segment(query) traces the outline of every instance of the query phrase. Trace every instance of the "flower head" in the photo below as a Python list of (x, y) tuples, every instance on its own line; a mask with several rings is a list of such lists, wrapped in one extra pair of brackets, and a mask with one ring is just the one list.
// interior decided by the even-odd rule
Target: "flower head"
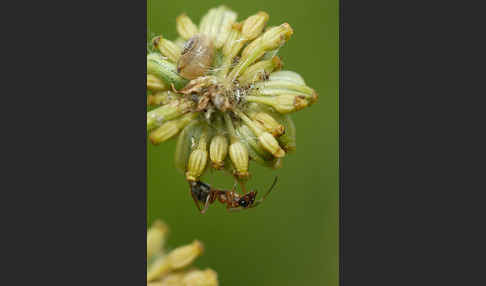
[(188, 181), (198, 180), (208, 168), (230, 171), (241, 182), (249, 177), (249, 161), (251, 160), (268, 167), (277, 168), (282, 165), (282, 159), (289, 152), (295, 150), (295, 127), (289, 114), (309, 106), (317, 101), (317, 93), (307, 85), (300, 75), (291, 71), (282, 70), (283, 63), (277, 55), (278, 49), (289, 40), (293, 33), (291, 26), (287, 23), (272, 27), (265, 27), (270, 17), (266, 12), (259, 12), (239, 22), (235, 12), (224, 6), (209, 10), (197, 26), (185, 13), (175, 19), (180, 38), (172, 41), (158, 35), (152, 41), (153, 51), (147, 55), (147, 88), (149, 92), (147, 103), (154, 108), (147, 113), (147, 129), (150, 133), (149, 137), (153, 144), (158, 144), (171, 138), (178, 136), (175, 161), (178, 168), (185, 174)]

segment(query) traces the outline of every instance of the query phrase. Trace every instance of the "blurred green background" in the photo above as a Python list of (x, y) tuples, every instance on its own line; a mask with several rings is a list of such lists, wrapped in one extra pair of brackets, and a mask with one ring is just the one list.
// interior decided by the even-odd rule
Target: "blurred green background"
[[(158, 218), (169, 224), (171, 230), (168, 243), (169, 249), (187, 243), (197, 238), (205, 244), (205, 253), (194, 263), (200, 268), (210, 267), (218, 272), (220, 285), (338, 285), (338, 147), (338, 76), (339, 72), (338, 19), (338, 0), (304, 1), (272, 0), (252, 0), (225, 2), (217, 1), (147, 0), (147, 39), (160, 34), (170, 39), (176, 38), (175, 17), (186, 12), (196, 24), (208, 9), (223, 4), (237, 11), (239, 21), (261, 10), (270, 14), (269, 26), (288, 22), (294, 30), (294, 35), (279, 52), (285, 69), (296, 71), (303, 76), (307, 84), (319, 92), (319, 101), (314, 105), (292, 115), (297, 128), (297, 151), (286, 156), (283, 168), (275, 171), (252, 164), (250, 168), (252, 177), (248, 184), (249, 189), (256, 188), (262, 192), (268, 188), (275, 176), (280, 176), (277, 186), (265, 202), (259, 207), (238, 213), (228, 213), (220, 203), (214, 203), (205, 215), (199, 214), (189, 193), (188, 185), (183, 175), (174, 168), (175, 139), (157, 146), (147, 145), (147, 224)], [(202, 180), (216, 187), (230, 189), (233, 185), (233, 179), (226, 174), (207, 172)]]

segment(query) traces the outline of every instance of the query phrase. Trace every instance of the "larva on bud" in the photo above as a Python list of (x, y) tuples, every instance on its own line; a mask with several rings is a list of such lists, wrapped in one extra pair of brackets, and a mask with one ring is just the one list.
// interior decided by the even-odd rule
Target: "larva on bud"
[(194, 79), (203, 75), (207, 72), (211, 65), (213, 61), (215, 52), (213, 44), (209, 37), (203, 34), (197, 34), (191, 38), (185, 43), (184, 48), (179, 59), (177, 63), (177, 72), (183, 77), (187, 79)]

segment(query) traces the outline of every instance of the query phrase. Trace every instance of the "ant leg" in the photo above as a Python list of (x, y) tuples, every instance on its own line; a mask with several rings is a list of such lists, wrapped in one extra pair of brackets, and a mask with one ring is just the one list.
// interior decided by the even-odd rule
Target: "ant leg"
[(233, 192), (237, 191), (236, 190), (236, 188), (238, 184), (238, 180), (235, 179), (235, 182), (231, 190)]
[(245, 208), (239, 207), (227, 207), (227, 211), (232, 212), (238, 212), (243, 210)]
[(200, 211), (202, 215), (203, 214), (207, 211), (207, 210), (209, 206), (210, 198), (210, 196), (208, 195), (203, 209)]
[(242, 192), (242, 194), (246, 194), (247, 193), (246, 191), (245, 182), (243, 180), (239, 181), (241, 180), (237, 180), (237, 181), (239, 184), (241, 188)]
[(192, 192), (191, 190), (190, 192), (191, 196), (193, 199), (195, 203), (197, 208), (199, 211), (200, 212), (202, 213), (201, 210), (200, 204), (199, 203), (195, 196)]

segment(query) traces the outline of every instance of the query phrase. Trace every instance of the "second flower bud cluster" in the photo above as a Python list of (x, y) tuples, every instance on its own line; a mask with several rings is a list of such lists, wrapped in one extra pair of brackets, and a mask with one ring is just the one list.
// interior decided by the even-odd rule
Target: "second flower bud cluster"
[(179, 169), (184, 172), (188, 181), (196, 181), (209, 166), (218, 170), (228, 170), (240, 180), (245, 180), (250, 176), (249, 169), (249, 161), (253, 160), (263, 165), (276, 168), (281, 167), (281, 159), (287, 152), (295, 149), (295, 133), (294, 128), (290, 120), (286, 120), (286, 116), (261, 107), (257, 104), (249, 104), (246, 112), (238, 110), (231, 112), (216, 114), (213, 123), (209, 124), (203, 120), (195, 121), (184, 128), (178, 139), (176, 151), (176, 164)]

